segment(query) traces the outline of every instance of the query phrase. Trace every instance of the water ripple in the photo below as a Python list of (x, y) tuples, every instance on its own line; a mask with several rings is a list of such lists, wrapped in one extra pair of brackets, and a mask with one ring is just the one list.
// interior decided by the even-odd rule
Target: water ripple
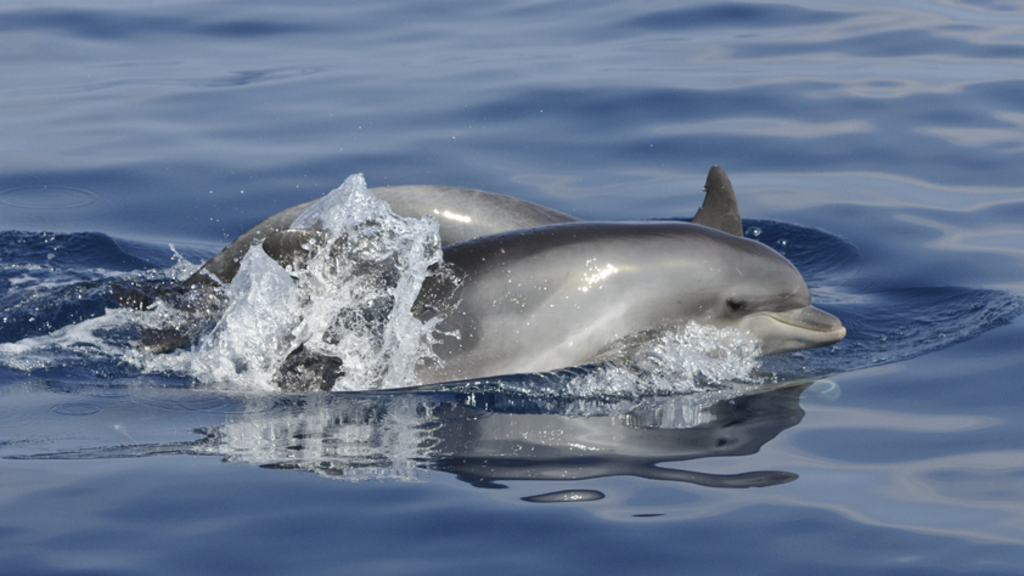
[(98, 413), (102, 410), (102, 407), (93, 404), (83, 403), (69, 403), (55, 406), (51, 409), (54, 413), (67, 416), (81, 416), (90, 415)]
[(85, 207), (102, 201), (101, 196), (89, 190), (69, 186), (57, 185), (29, 185), (5, 189), (0, 192), (0, 204), (17, 208), (37, 210), (64, 210)]

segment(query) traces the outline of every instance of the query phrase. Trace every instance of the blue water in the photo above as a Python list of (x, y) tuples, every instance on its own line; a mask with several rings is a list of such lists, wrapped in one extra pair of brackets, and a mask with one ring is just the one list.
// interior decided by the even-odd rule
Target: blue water
[(408, 393), (276, 395), (203, 387), (180, 377), (140, 372), (86, 348), (72, 349), (58, 366), (25, 367), (8, 357), (0, 369), (0, 565), (11, 574), (547, 573), (1017, 574), (1024, 568), (1024, 316), (1024, 10), (1010, 1), (821, 2), (700, 4), (511, 2), (269, 3), (159, 1), (147, 4), (114, 1), (0, 6), (0, 290), (4, 312), (0, 341), (46, 336), (104, 312), (117, 274), (163, 274), (174, 252), (199, 263), (264, 216), (327, 193), (352, 173), (364, 172), (369, 185), (442, 184), (501, 192), (592, 220), (691, 217), (702, 198), (703, 177), (713, 163), (728, 169), (745, 219), (801, 268), (817, 303), (842, 318), (851, 335), (835, 348), (767, 360), (765, 368), (811, 380), (759, 394), (722, 399), (711, 393), (651, 398), (581, 399), (504, 392), (489, 385)]

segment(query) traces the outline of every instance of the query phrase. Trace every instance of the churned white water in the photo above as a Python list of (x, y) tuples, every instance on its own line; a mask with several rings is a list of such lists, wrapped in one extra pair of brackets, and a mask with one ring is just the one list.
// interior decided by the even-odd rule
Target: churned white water
[(226, 289), (229, 306), (211, 333), (190, 354), (189, 370), (194, 378), (207, 384), (263, 389), (311, 387), (303, 378), (333, 379), (332, 390), (362, 390), (415, 385), (415, 366), (420, 359), (429, 355), (433, 322), (424, 323), (413, 316), (412, 307), (430, 267), (442, 261), (437, 222), (428, 216), (421, 219), (400, 218), (368, 191), (362, 174), (355, 174), (296, 219), (292, 229), (323, 231), (323, 238), (310, 240), (308, 260), (301, 266), (284, 268), (257, 246), (248, 252), (234, 281)]
[(587, 397), (599, 396), (634, 397), (649, 395), (678, 394), (699, 391), (716, 398), (710, 385), (731, 397), (763, 380), (755, 374), (759, 366), (759, 342), (732, 328), (721, 329), (689, 322), (682, 329), (665, 331), (626, 346), (619, 357), (603, 364), (595, 371), (574, 376), (568, 381), (565, 392), (570, 396)]

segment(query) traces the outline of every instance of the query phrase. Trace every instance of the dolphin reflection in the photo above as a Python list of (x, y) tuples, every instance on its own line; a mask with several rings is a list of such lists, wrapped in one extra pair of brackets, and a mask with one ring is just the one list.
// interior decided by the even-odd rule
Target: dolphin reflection
[(666, 464), (704, 458), (753, 454), (783, 430), (797, 424), (804, 417), (798, 398), (805, 384), (737, 398), (705, 402), (693, 395), (651, 399), (632, 407), (605, 406), (609, 413), (582, 417), (573, 416), (571, 409), (567, 412), (482, 409), (491, 399), (477, 398), (473, 403), (452, 403), (438, 407), (435, 413), (445, 424), (432, 435), (436, 441), (431, 468), (456, 474), (458, 478), (480, 488), (503, 488), (499, 481), (524, 480), (578, 480), (625, 475), (657, 480), (678, 481), (712, 487), (740, 488), (768, 486), (794, 481), (798, 475), (780, 471), (754, 471), (740, 474), (716, 475), (665, 467)]
[(502, 482), (532, 480), (580, 480), (622, 475), (727, 488), (770, 486), (796, 480), (796, 474), (773, 470), (721, 475), (682, 470), (672, 464), (704, 458), (753, 454), (784, 430), (800, 422), (804, 413), (799, 404), (800, 393), (812, 382), (797, 382), (737, 397), (736, 390), (632, 399), (598, 399), (542, 398), (504, 391), (501, 381), (476, 383), (455, 391), (399, 391), (395, 392), (233, 396), (235, 404), (222, 422), (197, 430), (203, 437), (193, 441), (94, 448), (70, 452), (16, 456), (11, 458), (49, 459), (135, 457), (169, 454), (216, 455), (229, 462), (242, 462), (269, 468), (312, 472), (327, 477), (353, 480), (388, 477), (413, 481), (426, 470), (446, 471), (475, 487), (500, 489)]

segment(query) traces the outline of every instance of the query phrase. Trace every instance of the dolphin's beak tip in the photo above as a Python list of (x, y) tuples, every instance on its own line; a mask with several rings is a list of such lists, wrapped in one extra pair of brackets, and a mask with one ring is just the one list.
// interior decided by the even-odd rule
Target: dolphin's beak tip
[(814, 306), (810, 306), (782, 312), (769, 313), (764, 316), (776, 322), (772, 330), (780, 330), (779, 335), (780, 340), (772, 345), (767, 345), (768, 340), (762, 338), (762, 342), (765, 346), (765, 353), (769, 354), (827, 346), (843, 340), (847, 334), (847, 329), (837, 317)]

